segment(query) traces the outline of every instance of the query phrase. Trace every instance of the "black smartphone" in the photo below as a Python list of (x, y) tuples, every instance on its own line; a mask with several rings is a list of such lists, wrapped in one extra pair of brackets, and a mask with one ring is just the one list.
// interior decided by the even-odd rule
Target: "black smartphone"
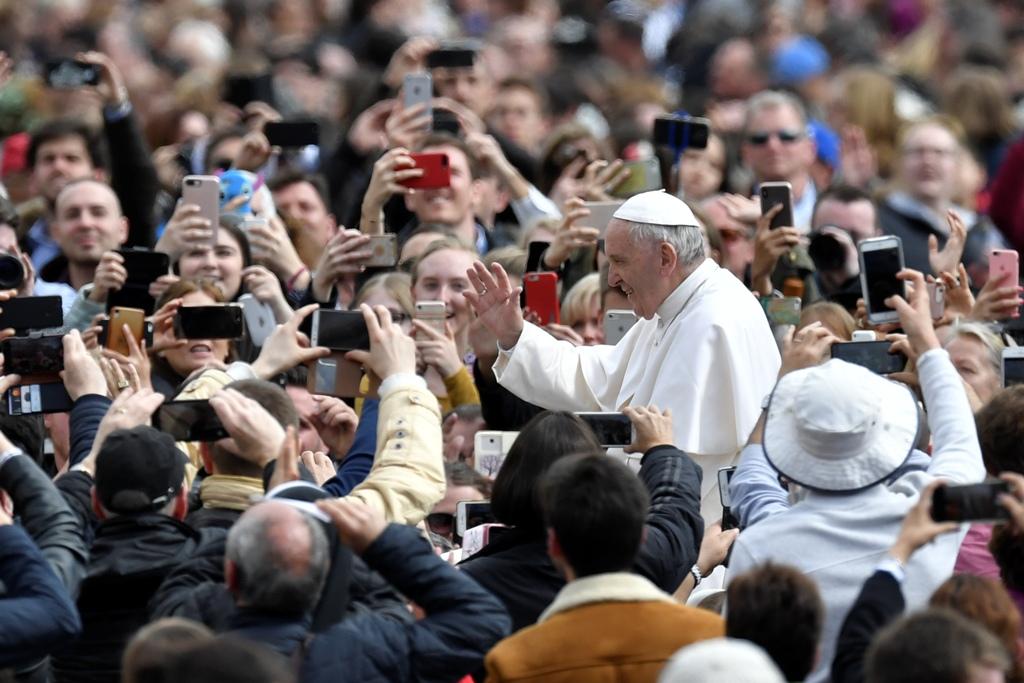
[(722, 531), (739, 527), (738, 519), (731, 513), (731, 500), (729, 492), (729, 484), (736, 470), (736, 466), (732, 466), (719, 469), (717, 474), (720, 500), (723, 509), (722, 524)]
[(450, 134), (457, 137), (461, 135), (461, 125), (456, 115), (447, 109), (435, 108), (432, 113), (431, 131), (436, 132), (441, 132)]
[(94, 86), (99, 84), (100, 80), (99, 68), (94, 65), (70, 59), (48, 61), (45, 67), (45, 76), (46, 82), (51, 88), (60, 89), (75, 89), (85, 86)]
[(476, 58), (477, 50), (467, 47), (445, 47), (433, 51), (427, 55), (426, 64), (427, 68), (430, 69), (441, 67), (450, 68), (464, 68), (473, 67)]
[(205, 306), (183, 306), (179, 308), (174, 319), (174, 334), (179, 339), (238, 339), (244, 336), (244, 319), (242, 306), (237, 304), (222, 304)]
[(321, 346), (340, 351), (359, 350), (369, 350), (370, 346), (369, 334), (364, 317), (361, 311), (346, 311), (319, 309), (313, 313), (311, 335), (311, 346)]
[(655, 119), (653, 131), (653, 141), (656, 146), (668, 147), (678, 151), (689, 149), (706, 149), (710, 134), (710, 120), (703, 118), (684, 116), (662, 116)]
[(528, 246), (528, 255), (525, 272), (530, 273), (543, 271), (541, 259), (544, 253), (550, 245), (550, 242), (542, 241), (531, 241)]
[(228, 76), (225, 80), (223, 100), (232, 105), (241, 109), (251, 102), (258, 101), (274, 106), (275, 101), (272, 75), (267, 72), (255, 75), (238, 75)]
[(61, 381), (53, 383), (23, 385), (13, 387), (6, 392), (6, 399), (7, 415), (14, 416), (47, 413), (69, 412), (74, 404)]
[(768, 182), (760, 184), (761, 215), (767, 214), (769, 210), (780, 204), (783, 208), (772, 218), (769, 226), (771, 230), (785, 226), (794, 227), (792, 192), (792, 185), (788, 182)]
[(1009, 493), (1009, 486), (1007, 482), (1000, 481), (979, 484), (952, 486), (942, 486), (934, 490), (931, 514), (934, 521), (992, 521), (1009, 519), (1008, 511), (998, 503), (997, 499), (1000, 494)]
[(577, 415), (591, 428), (598, 440), (600, 445), (605, 448), (626, 446), (632, 444), (634, 437), (634, 432), (632, 423), (626, 415), (616, 412), (578, 412)]
[(125, 285), (119, 290), (109, 293), (105, 309), (109, 312), (115, 307), (142, 309), (149, 316), (155, 312), (155, 298), (149, 294), (149, 286), (158, 278), (169, 273), (170, 261), (168, 254), (142, 249), (124, 249), (117, 252), (122, 256), (127, 274)]
[(62, 301), (60, 296), (40, 296), (38, 297), (17, 297), (0, 303), (0, 329), (12, 328), (18, 331), (63, 327), (63, 316)]
[(311, 145), (319, 145), (320, 141), (319, 124), (315, 121), (307, 120), (305, 121), (292, 121), (268, 122), (264, 127), (264, 133), (271, 145), (286, 148), (299, 148)]
[[(104, 319), (99, 322), (100, 331), (97, 338), (98, 344), (102, 347), (106, 347), (108, 339), (110, 319)], [(143, 338), (147, 348), (151, 348), (153, 344), (153, 337), (154, 329), (152, 321), (146, 319), (143, 329)]]
[(840, 359), (850, 363), (864, 367), (877, 374), (885, 375), (903, 371), (907, 363), (907, 357), (900, 352), (890, 353), (891, 341), (880, 341), (850, 342), (834, 343), (831, 348), (831, 357)]
[(0, 349), (4, 357), (4, 372), (22, 375), (56, 374), (64, 369), (63, 346), (63, 335), (51, 335), (32, 337), (11, 337), (0, 343)]
[(896, 294), (906, 297), (904, 282), (896, 276), (904, 268), (904, 258), (901, 239), (897, 236), (888, 235), (864, 240), (857, 245), (861, 272), (860, 271), (861, 288), (868, 314), (868, 322), (872, 324), (892, 323), (900, 321), (898, 313), (884, 302), (887, 298)]
[(229, 436), (208, 400), (189, 400), (187, 401), (173, 401), (162, 404), (156, 413), (156, 424), (160, 430), (170, 435), (177, 441), (193, 441), (210, 442), (220, 440)]

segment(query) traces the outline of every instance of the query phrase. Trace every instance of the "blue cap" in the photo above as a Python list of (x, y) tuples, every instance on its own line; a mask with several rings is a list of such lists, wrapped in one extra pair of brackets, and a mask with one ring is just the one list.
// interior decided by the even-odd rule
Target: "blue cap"
[(816, 40), (807, 36), (798, 36), (784, 43), (776, 52), (773, 58), (772, 73), (774, 82), (779, 85), (799, 85), (804, 82), (828, 71), (830, 64), (830, 58), (823, 46)]
[(819, 120), (811, 119), (808, 125), (811, 135), (817, 146), (817, 158), (834, 170), (838, 170), (841, 160), (841, 145), (839, 136), (827, 125)]

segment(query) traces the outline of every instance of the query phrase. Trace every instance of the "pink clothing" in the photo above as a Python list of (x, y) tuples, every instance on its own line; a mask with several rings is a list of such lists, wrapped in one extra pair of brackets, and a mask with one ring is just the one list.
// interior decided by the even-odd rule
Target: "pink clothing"
[(972, 524), (962, 543), (954, 568), (954, 574), (969, 574), (992, 579), (1000, 582), (1000, 571), (988, 548), (992, 533), (992, 524)]

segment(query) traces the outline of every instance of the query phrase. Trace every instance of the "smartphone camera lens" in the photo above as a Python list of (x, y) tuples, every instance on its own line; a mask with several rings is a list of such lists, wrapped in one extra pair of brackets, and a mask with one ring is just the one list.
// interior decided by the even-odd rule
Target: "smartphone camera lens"
[(19, 258), (10, 252), (2, 252), (0, 255), (0, 289), (18, 289), (22, 284), (25, 277), (25, 273), (24, 268)]

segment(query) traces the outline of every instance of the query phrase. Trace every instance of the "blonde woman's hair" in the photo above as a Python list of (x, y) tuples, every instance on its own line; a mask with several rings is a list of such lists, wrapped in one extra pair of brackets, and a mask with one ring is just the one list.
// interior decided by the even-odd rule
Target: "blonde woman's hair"
[(477, 257), (478, 255), (476, 249), (468, 246), (463, 242), (457, 238), (452, 236), (445, 236), (431, 242), (415, 261), (412, 267), (411, 273), (412, 277), (412, 285), (415, 285), (419, 275), (418, 271), (421, 263), (430, 256), (438, 252), (448, 250), (465, 252)]
[(856, 328), (856, 323), (848, 311), (840, 305), (833, 302), (819, 301), (804, 307), (801, 312), (799, 324), (797, 330), (801, 329), (814, 322), (820, 322), (844, 341), (851, 341), (853, 333)]
[(996, 332), (987, 324), (969, 321), (956, 323), (950, 326), (949, 335), (942, 347), (947, 348), (954, 340), (960, 337), (972, 338), (980, 342), (986, 350), (988, 359), (994, 369), (999, 372), (1002, 366), (1002, 353), (1006, 346)]
[(368, 297), (374, 291), (383, 290), (394, 299), (405, 313), (411, 317), (414, 313), (414, 304), (411, 291), (412, 285), (412, 280), (409, 274), (402, 272), (386, 272), (374, 276), (364, 283), (353, 301), (352, 308), (357, 309)]
[(525, 250), (515, 246), (507, 246), (494, 249), (483, 256), (483, 262), (488, 268), (494, 263), (500, 264), (507, 273), (511, 275), (516, 275), (521, 277), (525, 274), (528, 254)]
[(601, 283), (599, 273), (595, 272), (585, 276), (575, 283), (571, 289), (565, 294), (561, 309), (562, 324), (570, 327), (586, 319), (595, 305), (600, 307), (601, 295)]

